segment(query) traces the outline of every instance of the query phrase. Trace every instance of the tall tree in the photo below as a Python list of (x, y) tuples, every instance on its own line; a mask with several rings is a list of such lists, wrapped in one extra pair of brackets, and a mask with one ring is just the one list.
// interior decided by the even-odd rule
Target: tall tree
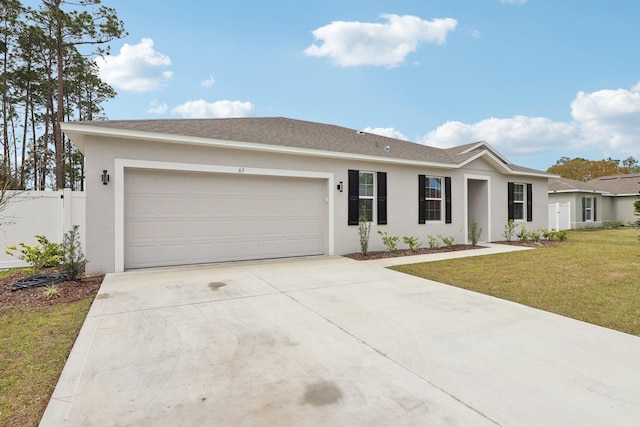
[[(88, 55), (101, 55), (109, 52), (107, 43), (126, 34), (123, 23), (117, 16), (115, 9), (103, 6), (100, 0), (78, 0), (74, 2), (63, 0), (42, 0), (43, 6), (41, 13), (44, 21), (52, 31), (55, 42), (55, 48), (57, 69), (56, 84), (56, 101), (55, 118), (53, 122), (53, 136), (55, 149), (56, 179), (56, 188), (62, 188), (64, 184), (64, 143), (60, 124), (64, 121), (65, 113), (64, 108), (65, 95), (64, 91), (65, 73), (65, 60), (68, 56), (68, 50), (83, 47), (89, 47)], [(64, 6), (79, 6), (82, 10), (63, 10)]]
[(594, 161), (581, 158), (576, 158), (569, 160), (564, 156), (546, 171), (556, 174), (566, 178), (581, 181), (588, 181), (603, 176), (616, 175), (629, 173), (628, 168), (619, 166), (620, 161), (609, 158), (605, 160)]

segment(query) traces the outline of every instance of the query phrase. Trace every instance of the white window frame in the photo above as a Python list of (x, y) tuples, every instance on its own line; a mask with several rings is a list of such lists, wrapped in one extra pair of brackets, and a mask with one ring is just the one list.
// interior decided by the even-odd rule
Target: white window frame
[[(526, 183), (514, 182), (513, 200), (514, 206), (513, 211), (514, 217), (514, 221), (523, 221), (527, 218), (526, 211)], [(521, 217), (519, 218), (516, 217), (517, 213), (516, 205), (521, 205)], [(518, 193), (517, 189), (518, 187), (522, 189), (520, 193), (522, 196), (522, 200), (516, 200), (516, 196)]]
[[(358, 190), (358, 210), (359, 218), (361, 215), (361, 200), (371, 200), (371, 218), (367, 218), (367, 222), (373, 222), (375, 218), (375, 208), (376, 184), (376, 173), (369, 171), (359, 171)], [(361, 184), (360, 180), (363, 175), (371, 175), (371, 195), (362, 195), (361, 189), (363, 184)]]
[(591, 197), (585, 197), (585, 204), (584, 208), (585, 212), (584, 211), (585, 218), (585, 222), (593, 222), (593, 198)]
[[(443, 220), (444, 190), (443, 184), (444, 178), (437, 176), (431, 176), (425, 175), (425, 186), (424, 190), (425, 194), (425, 222), (442, 222)], [(428, 213), (427, 206), (429, 201), (440, 201), (438, 219), (430, 219)], [(440, 198), (432, 197), (427, 197), (427, 188), (433, 188), (429, 186), (432, 180), (438, 180), (439, 184)]]

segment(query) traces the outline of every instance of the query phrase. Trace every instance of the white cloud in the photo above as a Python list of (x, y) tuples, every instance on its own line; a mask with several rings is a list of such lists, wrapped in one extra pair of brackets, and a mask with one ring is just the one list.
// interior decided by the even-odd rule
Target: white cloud
[(602, 90), (591, 93), (579, 92), (571, 105), (573, 118), (581, 124), (582, 136), (580, 143), (584, 148), (598, 149), (604, 146), (612, 150), (623, 153), (637, 152), (640, 140), (640, 92), (619, 89), (615, 90)]
[(208, 79), (201, 81), (201, 86), (208, 88), (212, 87), (215, 83), (215, 80), (211, 74)]
[(636, 83), (631, 89), (631, 91), (636, 92), (640, 92), (640, 82)]
[(591, 93), (579, 92), (571, 104), (571, 113), (574, 120), (567, 122), (554, 121), (548, 118), (538, 117), (516, 116), (512, 118), (492, 118), (469, 124), (450, 120), (421, 138), (419, 142), (436, 147), (446, 148), (482, 140), (487, 142), (506, 155), (518, 155), (539, 153), (560, 148), (578, 151), (599, 151), (606, 157), (610, 153), (637, 155), (640, 144), (640, 92), (633, 89), (602, 90)]
[(251, 115), (255, 108), (251, 102), (247, 102), (223, 100), (210, 103), (201, 99), (187, 102), (172, 109), (172, 114), (180, 115), (185, 118), (219, 118), (246, 117)]
[(153, 99), (150, 103), (150, 107), (147, 111), (147, 113), (152, 114), (162, 115), (163, 114), (168, 110), (168, 105), (165, 103), (160, 104), (156, 99)]
[(398, 139), (407, 141), (409, 139), (405, 135), (398, 131), (393, 128), (373, 128), (367, 127), (362, 131), (369, 133), (383, 136)]
[(165, 69), (172, 64), (169, 57), (158, 52), (153, 47), (155, 42), (149, 38), (143, 38), (139, 44), (135, 45), (124, 44), (118, 55), (114, 55), (96, 58), (96, 63), (99, 68), (100, 77), (109, 84), (119, 89), (136, 92), (145, 92), (159, 89), (168, 80), (172, 77), (173, 73)]
[(408, 54), (416, 51), (420, 42), (443, 44), (449, 32), (454, 31), (458, 23), (455, 19), (450, 18), (436, 19), (430, 21), (409, 15), (401, 16), (393, 14), (384, 14), (385, 23), (365, 23), (354, 21), (336, 21), (317, 29), (312, 32), (316, 40), (321, 42), (321, 45), (313, 44), (303, 51), (307, 56), (330, 57), (333, 63), (344, 67), (368, 65), (392, 67), (398, 66), (404, 62)]
[(555, 148), (559, 145), (566, 145), (568, 140), (574, 140), (577, 136), (575, 123), (555, 122), (547, 118), (537, 117), (516, 116), (512, 118), (489, 118), (473, 124), (467, 124), (457, 121), (448, 121), (423, 137), (420, 142), (432, 146), (447, 148), (479, 141), (485, 141), (500, 151), (506, 154), (527, 154), (540, 152)]

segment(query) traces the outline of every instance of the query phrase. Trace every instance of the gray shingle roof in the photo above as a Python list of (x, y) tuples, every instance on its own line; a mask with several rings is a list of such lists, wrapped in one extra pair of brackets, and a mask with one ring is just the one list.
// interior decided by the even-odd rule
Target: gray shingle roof
[(565, 178), (553, 178), (548, 180), (548, 188), (549, 192), (606, 192), (598, 188), (594, 185), (588, 182), (584, 182)]
[[(442, 149), (332, 125), (278, 117), (272, 118), (183, 119), (123, 120), (80, 122), (72, 123), (78, 125), (159, 134), (253, 143), (371, 156), (392, 158), (451, 165), (458, 165), (490, 148), (485, 145), (469, 152), (462, 153), (480, 143), (469, 144), (451, 149)], [(501, 162), (512, 170), (525, 173), (546, 174), (543, 172), (517, 166), (507, 162), (497, 155)]]
[(640, 191), (640, 174), (623, 174), (625, 175), (608, 176), (600, 177), (586, 182), (599, 189), (613, 194), (620, 195), (638, 194)]

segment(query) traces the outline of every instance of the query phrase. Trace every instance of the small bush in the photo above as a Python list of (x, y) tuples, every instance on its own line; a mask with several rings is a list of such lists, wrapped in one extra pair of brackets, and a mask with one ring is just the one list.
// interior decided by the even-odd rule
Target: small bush
[(528, 233), (528, 238), (532, 240), (536, 243), (539, 243), (541, 239), (541, 237), (542, 229), (537, 229), (539, 230), (532, 231)]
[(470, 226), (469, 234), (472, 244), (472, 246), (476, 246), (480, 237), (482, 230), (475, 221), (471, 221)]
[(604, 229), (617, 229), (622, 227), (623, 225), (624, 224), (620, 221), (603, 221), (601, 225), (601, 228)]
[(510, 242), (513, 238), (513, 237), (515, 230), (515, 224), (513, 219), (510, 219), (506, 225), (505, 224), (505, 229), (503, 233), (503, 237), (504, 236), (506, 240)]
[(409, 250), (415, 253), (422, 245), (422, 244), (418, 239), (417, 237), (410, 236), (403, 236), (403, 242), (409, 246)]
[(522, 222), (520, 231), (517, 234), (516, 232), (516, 236), (520, 242), (526, 242), (529, 238), (529, 234), (527, 230), (526, 229), (526, 225), (523, 223)]
[(380, 230), (378, 230), (378, 234), (381, 236), (383, 243), (386, 247), (387, 252), (395, 252), (397, 249), (397, 244), (399, 240), (399, 236), (388, 235), (388, 233)]
[(368, 251), (368, 247), (370, 235), (371, 223), (367, 221), (367, 217), (363, 215), (359, 217), (358, 227), (360, 242), (360, 246), (362, 255), (367, 255)]
[(443, 242), (447, 247), (449, 247), (453, 246), (455, 239), (454, 237), (443, 237), (439, 235), (439, 236)]
[(63, 255), (62, 268), (69, 280), (75, 280), (83, 274), (86, 262), (85, 256), (82, 251), (78, 230), (79, 226), (75, 224), (72, 229), (67, 232), (64, 237), (62, 246), (63, 248)]
[(30, 246), (23, 243), (19, 243), (20, 248), (18, 256), (13, 253), (19, 249), (14, 245), (7, 247), (6, 253), (26, 262), (34, 269), (40, 269), (46, 267), (53, 267), (61, 264), (63, 256), (63, 250), (62, 245), (55, 243), (49, 242), (47, 238), (43, 235), (34, 235), (38, 242), (35, 246)]
[(46, 299), (50, 299), (59, 296), (59, 291), (57, 287), (58, 286), (51, 284), (53, 285), (50, 285), (46, 286), (42, 294)]
[(429, 242), (429, 248), (432, 249), (437, 249), (439, 248), (439, 244), (437, 240), (437, 237), (432, 236), (428, 236)]

